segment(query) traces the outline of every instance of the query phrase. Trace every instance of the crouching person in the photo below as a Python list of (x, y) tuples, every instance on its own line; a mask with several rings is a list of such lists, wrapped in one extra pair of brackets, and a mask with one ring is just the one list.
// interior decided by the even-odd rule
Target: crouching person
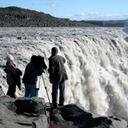
[(36, 95), (36, 90), (37, 76), (43, 75), (41, 74), (44, 72), (42, 68), (38, 69), (36, 65), (37, 57), (38, 56), (33, 55), (31, 58), (31, 59), (30, 63), (27, 64), (23, 78), (23, 82), (25, 86), (25, 97), (35, 97)]

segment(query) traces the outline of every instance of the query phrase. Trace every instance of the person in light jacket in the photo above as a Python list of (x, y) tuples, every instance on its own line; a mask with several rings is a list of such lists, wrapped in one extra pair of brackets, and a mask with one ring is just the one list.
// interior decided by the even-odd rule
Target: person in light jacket
[(49, 70), (48, 68), (50, 82), (52, 83), (52, 103), (53, 107), (58, 107), (57, 99), (58, 97), (58, 89), (60, 89), (59, 105), (59, 106), (63, 106), (64, 105), (65, 95), (65, 80), (69, 79), (68, 78), (64, 65), (65, 61), (65, 58), (61, 57), (63, 56), (58, 55), (58, 49), (55, 47), (54, 46), (51, 50), (52, 55), (49, 58)]

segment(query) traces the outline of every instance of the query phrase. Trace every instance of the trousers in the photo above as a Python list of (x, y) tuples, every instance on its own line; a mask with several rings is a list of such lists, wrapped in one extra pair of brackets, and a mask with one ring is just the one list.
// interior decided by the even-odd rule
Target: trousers
[(35, 95), (36, 88), (36, 84), (25, 84), (25, 97), (34, 97)]
[(63, 106), (64, 105), (65, 95), (65, 82), (59, 82), (57, 83), (53, 83), (52, 88), (52, 102), (53, 106), (57, 106), (58, 105), (57, 101), (58, 95), (58, 89), (60, 91), (59, 102), (59, 106)]
[(7, 94), (8, 95), (11, 97), (16, 98), (15, 95), (16, 89), (16, 85), (9, 85), (9, 88)]

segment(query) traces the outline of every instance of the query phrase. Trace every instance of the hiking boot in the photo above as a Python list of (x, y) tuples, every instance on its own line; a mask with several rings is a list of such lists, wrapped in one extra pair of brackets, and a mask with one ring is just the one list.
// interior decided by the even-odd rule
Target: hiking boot
[(8, 95), (6, 95), (6, 97), (11, 97)]
[(59, 107), (65, 106), (60, 104), (59, 103)]
[(58, 106), (52, 106), (52, 108), (58, 108), (60, 106), (56, 105)]

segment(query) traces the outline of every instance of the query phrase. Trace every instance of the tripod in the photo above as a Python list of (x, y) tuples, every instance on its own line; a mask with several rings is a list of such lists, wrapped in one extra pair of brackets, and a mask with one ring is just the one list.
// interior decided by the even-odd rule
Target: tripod
[[(50, 100), (47, 89), (43, 76), (43, 75), (42, 73), (42, 78), (45, 90), (46, 90), (46, 92), (49, 102), (49, 103), (52, 108)], [(36, 87), (36, 95), (38, 98), (38, 92), (40, 88), (40, 86), (41, 76), (39, 79), (39, 85), (37, 89)]]

